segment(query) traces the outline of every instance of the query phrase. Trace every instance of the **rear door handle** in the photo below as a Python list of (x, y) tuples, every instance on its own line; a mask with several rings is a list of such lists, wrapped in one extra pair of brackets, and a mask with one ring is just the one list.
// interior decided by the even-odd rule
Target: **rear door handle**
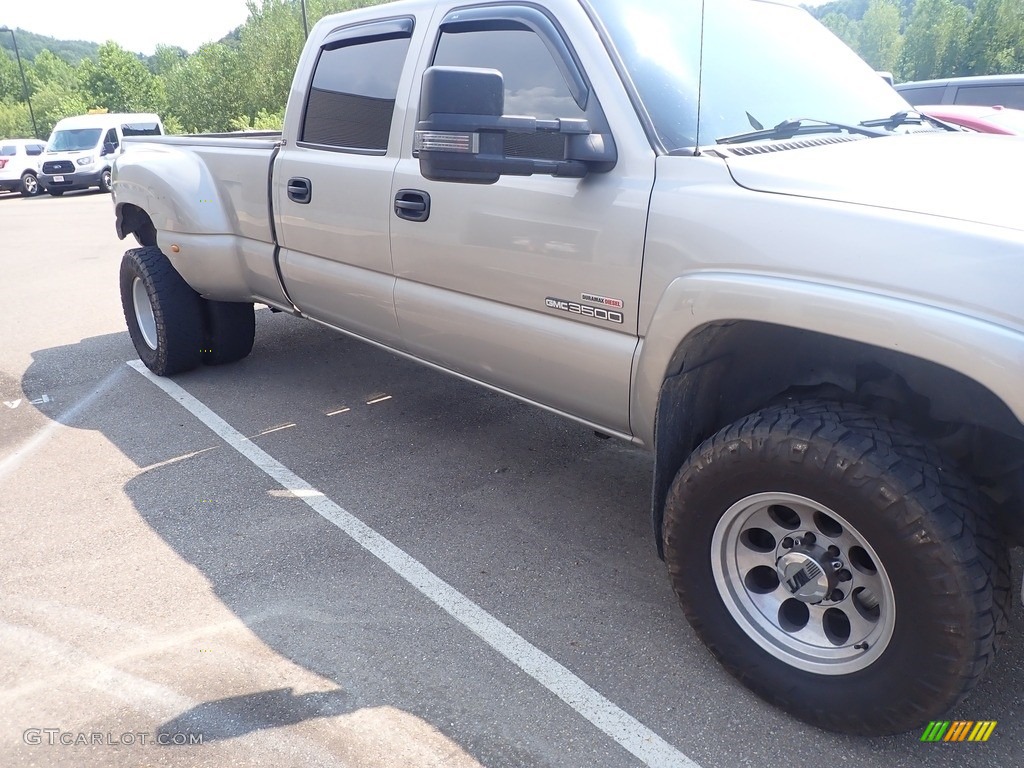
[(311, 201), (312, 187), (311, 181), (307, 178), (299, 177), (295, 177), (288, 180), (287, 189), (287, 193), (290, 200), (302, 204), (307, 204)]
[(419, 190), (409, 189), (402, 189), (396, 195), (394, 205), (396, 215), (400, 218), (416, 222), (423, 222), (429, 218), (430, 210), (430, 197), (428, 193)]

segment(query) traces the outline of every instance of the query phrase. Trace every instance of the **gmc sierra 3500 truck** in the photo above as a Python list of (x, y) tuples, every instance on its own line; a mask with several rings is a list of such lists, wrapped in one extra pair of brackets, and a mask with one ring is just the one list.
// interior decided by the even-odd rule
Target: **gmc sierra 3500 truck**
[(1024, 170), (1024, 140), (962, 133), (919, 115), (861, 60), (801, 9), (760, 0), (506, 0), (412, 0), (324, 17), (312, 31), (295, 73), (282, 134), (134, 139), (113, 167), (117, 233), (139, 240), (121, 261), (120, 286), (129, 332), (145, 365), (161, 376), (243, 358), (254, 344), (254, 302), (322, 324), (553, 411), (654, 452), (653, 515), (656, 543), (687, 617), (720, 662), (756, 693), (815, 726), (863, 735), (901, 732), (946, 714), (983, 675), (1005, 630), (1011, 601), (1008, 549), (1024, 541), (1024, 222), (1019, 201), (995, 183)]

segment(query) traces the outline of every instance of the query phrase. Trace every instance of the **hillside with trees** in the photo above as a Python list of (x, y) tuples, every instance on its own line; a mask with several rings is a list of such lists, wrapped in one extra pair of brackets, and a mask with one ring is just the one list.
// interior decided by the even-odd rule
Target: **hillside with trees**
[[(38, 131), (44, 139), (58, 119), (100, 108), (110, 111), (154, 111), (162, 116), (170, 132), (218, 132), (254, 128), (279, 129), (293, 73), (304, 42), (300, 0), (249, 0), (247, 22), (221, 40), (203, 46), (193, 53), (171, 46), (158, 46), (154, 56), (141, 56), (110, 41), (102, 45), (49, 38), (19, 30), (17, 34)], [(837, 0), (809, 10), (876, 69), (892, 71), (899, 80), (1024, 71), (1024, 0)], [(0, 137), (26, 137), (32, 135), (32, 126), (9, 36), (0, 34)], [(326, 13), (377, 4), (383, 0), (305, 0), (310, 27)]]
[[(38, 132), (45, 139), (59, 118), (101, 108), (111, 112), (152, 111), (160, 114), (170, 132), (203, 132), (280, 127), (290, 82), (304, 43), (301, 9), (298, 0), (248, 0), (249, 16), (245, 24), (220, 41), (206, 44), (191, 54), (175, 46), (158, 46), (154, 56), (147, 57), (128, 51), (112, 41), (101, 45), (62, 42), (18, 30), (17, 35)], [(7, 45), (0, 54), (0, 137), (26, 137), (32, 135), (32, 124), (8, 34)], [(309, 26), (328, 13), (377, 4), (383, 0), (305, 0)]]
[[(24, 30), (16, 29), (17, 43), (20, 55), (25, 59), (30, 61), (35, 59), (42, 51), (47, 50), (73, 65), (77, 64), (86, 59), (95, 58), (100, 45), (94, 42), (75, 40), (62, 40)], [(9, 33), (0, 33), (0, 49), (4, 50), (9, 56), (14, 56), (13, 42)]]
[(837, 0), (809, 10), (876, 69), (892, 72), (898, 81), (960, 76), (1014, 73), (1024, 73), (1024, 0), (865, 0)]

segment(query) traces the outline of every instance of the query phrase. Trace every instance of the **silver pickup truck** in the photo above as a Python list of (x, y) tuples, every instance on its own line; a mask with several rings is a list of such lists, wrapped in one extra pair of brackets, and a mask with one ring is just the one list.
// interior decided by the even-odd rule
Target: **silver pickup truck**
[(817, 727), (862, 734), (899, 733), (947, 713), (981, 679), (1005, 631), (1012, 601), (1008, 549), (1024, 541), (1024, 218), (1018, 196), (999, 183), (1024, 171), (1024, 140), (963, 133), (920, 116), (864, 63), (801, 9), (762, 0), (601, 0), (411, 0), (326, 17), (313, 29), (296, 70), (282, 133), (133, 140), (113, 168), (117, 233), (139, 241), (123, 258), (119, 283), (129, 332), (144, 363), (161, 376), (240, 359), (253, 348), (254, 302), (319, 323), (552, 411), (652, 451), (654, 458), (652, 509), (656, 545), (689, 621), (722, 665), (758, 694)]

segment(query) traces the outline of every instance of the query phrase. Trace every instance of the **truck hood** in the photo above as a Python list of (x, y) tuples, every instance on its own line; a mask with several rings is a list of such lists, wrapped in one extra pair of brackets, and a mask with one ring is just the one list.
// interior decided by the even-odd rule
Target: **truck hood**
[(861, 140), (740, 157), (727, 157), (728, 167), (737, 185), (753, 190), (886, 208), (1024, 230), (1024, 213), (1018, 196), (1012, 193), (1024, 171), (1024, 137), (955, 133), (919, 133)]

